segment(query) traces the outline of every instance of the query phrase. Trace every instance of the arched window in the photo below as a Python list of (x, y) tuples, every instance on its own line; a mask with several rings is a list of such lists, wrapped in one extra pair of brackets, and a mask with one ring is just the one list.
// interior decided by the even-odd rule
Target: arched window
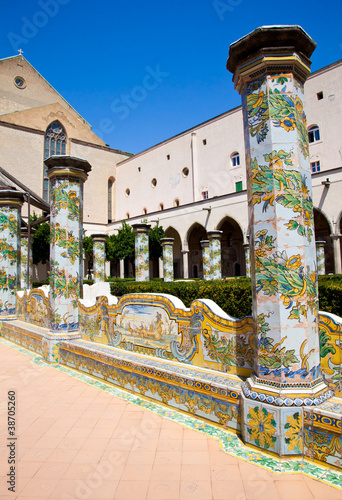
[(309, 143), (311, 143), (316, 142), (320, 140), (320, 131), (318, 126), (316, 124), (315, 126), (311, 126), (308, 130), (308, 137)]
[[(57, 121), (50, 124), (47, 129), (45, 134), (44, 149), (44, 160), (53, 155), (66, 155), (66, 133), (62, 125)], [(49, 181), (47, 177), (47, 168), (44, 164), (43, 196), (44, 201), (49, 201)]]
[(231, 163), (232, 167), (235, 167), (240, 165), (240, 157), (238, 152), (236, 152), (231, 155)]
[(114, 178), (109, 178), (108, 181), (108, 223), (110, 223), (113, 221), (112, 210), (113, 191)]

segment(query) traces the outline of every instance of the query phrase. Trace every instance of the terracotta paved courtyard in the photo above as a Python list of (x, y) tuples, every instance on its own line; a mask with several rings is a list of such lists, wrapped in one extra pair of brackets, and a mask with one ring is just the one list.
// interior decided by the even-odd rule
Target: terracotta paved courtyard
[[(217, 440), (110, 394), (49, 366), (40, 366), (32, 362), (33, 358), (0, 342), (0, 384), (1, 388), (0, 411), (0, 463), (1, 471), (0, 500), (8, 499), (37, 500), (41, 499), (60, 500), (176, 500), (180, 499), (211, 500), (262, 500), (342, 500), (342, 491), (301, 474), (275, 474), (223, 452)], [(5, 476), (9, 471), (8, 459), (7, 396), (9, 389), (16, 392), (16, 492), (8, 491)]]

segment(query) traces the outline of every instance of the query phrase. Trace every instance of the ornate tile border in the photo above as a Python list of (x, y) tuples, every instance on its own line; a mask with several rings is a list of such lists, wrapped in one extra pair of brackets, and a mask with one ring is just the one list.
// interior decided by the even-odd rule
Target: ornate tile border
[(252, 464), (260, 466), (274, 473), (302, 473), (314, 479), (322, 481), (324, 483), (342, 490), (342, 473), (335, 469), (327, 468), (308, 461), (304, 459), (279, 459), (266, 453), (256, 450), (248, 446), (244, 445), (238, 436), (229, 431), (220, 429), (219, 427), (210, 423), (184, 413), (171, 409), (163, 405), (152, 402), (134, 394), (127, 392), (112, 385), (95, 379), (89, 376), (58, 364), (50, 364), (45, 362), (42, 357), (24, 348), (2, 338), (0, 338), (0, 343), (25, 354), (31, 357), (33, 363), (38, 365), (52, 368), (67, 374), (79, 380), (92, 386), (96, 387), (124, 400), (139, 406), (194, 430), (195, 430), (219, 440), (223, 451), (237, 458), (247, 461)]

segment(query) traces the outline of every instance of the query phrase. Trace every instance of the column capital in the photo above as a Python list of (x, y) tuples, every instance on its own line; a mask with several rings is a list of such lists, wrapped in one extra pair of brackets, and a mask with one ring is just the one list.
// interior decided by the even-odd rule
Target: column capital
[(209, 247), (209, 240), (201, 240), (200, 242), (201, 248)]
[(134, 233), (144, 233), (148, 232), (151, 227), (151, 225), (146, 223), (136, 223), (138, 224), (133, 224), (132, 226)]
[(0, 206), (16, 207), (17, 208), (22, 206), (24, 202), (24, 193), (15, 189), (15, 188), (0, 187)]
[(92, 234), (91, 237), (93, 240), (93, 242), (98, 241), (98, 242), (102, 242), (106, 241), (107, 237), (107, 234), (103, 233), (100, 233), (96, 234)]
[(223, 231), (217, 230), (210, 230), (212, 231), (207, 231), (207, 235), (209, 239), (221, 239), (222, 235), (223, 235)]
[(160, 242), (162, 246), (167, 245), (173, 245), (174, 243), (174, 238), (168, 237), (164, 237), (166, 238), (162, 238), (161, 237)]
[(74, 177), (79, 178), (84, 181), (88, 178), (88, 174), (91, 170), (91, 165), (85, 160), (81, 158), (65, 155), (56, 155), (48, 158), (44, 162), (47, 167), (47, 176), (50, 180), (56, 177), (64, 178), (65, 177)]
[(342, 238), (342, 234), (338, 233), (333, 233), (329, 235), (331, 236), (330, 237), (333, 239), (337, 240), (341, 238)]
[(233, 79), (236, 89), (241, 93), (248, 82), (263, 75), (282, 72), (292, 72), (304, 83), (309, 75), (311, 63), (310, 58), (316, 47), (316, 43), (312, 39), (300, 26), (294, 25), (287, 26), (263, 26), (256, 29), (242, 38), (230, 45), (227, 65), (227, 69), (234, 74)]
[[(28, 229), (26, 226), (25, 228), (21, 228), (21, 237), (24, 238), (28, 238), (29, 234)], [(31, 228), (30, 231), (30, 237), (31, 235), (31, 238), (36, 230), (35, 228)]]

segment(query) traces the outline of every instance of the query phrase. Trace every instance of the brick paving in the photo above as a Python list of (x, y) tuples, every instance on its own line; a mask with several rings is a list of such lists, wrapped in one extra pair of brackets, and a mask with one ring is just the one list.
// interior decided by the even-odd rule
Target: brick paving
[[(276, 474), (223, 452), (215, 439), (121, 399), (51, 367), (34, 364), (31, 357), (1, 343), (0, 348), (0, 468), (1, 472), (0, 499), (41, 500), (217, 500), (342, 500), (342, 491), (301, 474)], [(15, 492), (8, 491), (6, 475), (9, 471), (8, 457), (7, 394), (10, 389), (16, 391), (16, 481)]]

